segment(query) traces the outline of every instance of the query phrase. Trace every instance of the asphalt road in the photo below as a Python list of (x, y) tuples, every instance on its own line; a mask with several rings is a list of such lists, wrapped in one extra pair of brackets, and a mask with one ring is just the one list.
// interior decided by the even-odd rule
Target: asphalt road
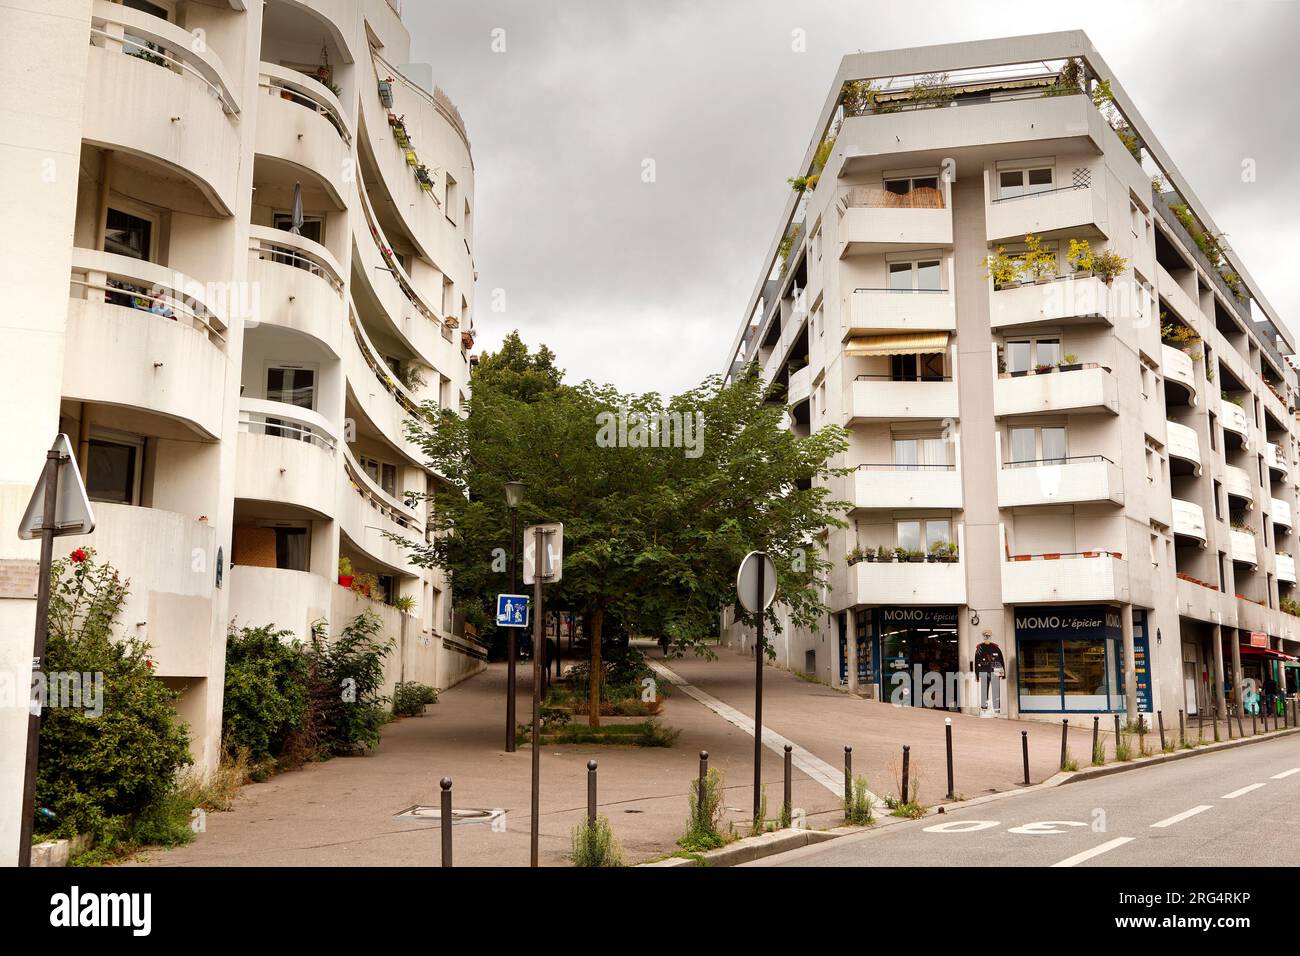
[(1300, 734), (1274, 740), (1044, 790), (1015, 795), (815, 845), (750, 864), (772, 866), (1048, 866), (1187, 867), (1300, 865)]

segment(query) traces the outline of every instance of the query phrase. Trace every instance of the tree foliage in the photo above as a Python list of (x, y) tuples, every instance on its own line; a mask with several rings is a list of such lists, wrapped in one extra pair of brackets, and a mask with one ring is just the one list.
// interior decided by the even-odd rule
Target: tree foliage
[[(766, 402), (756, 367), (726, 385), (716, 376), (668, 401), (656, 393), (628, 394), (594, 382), (566, 385), (544, 346), (531, 355), (515, 333), (499, 353), (484, 357), (475, 373), (466, 417), (443, 409), (430, 425), (411, 420), (407, 429), (442, 479), (433, 492), (431, 541), (406, 542), (416, 565), (440, 567), (448, 574), (455, 602), (471, 622), (490, 632), (495, 595), (509, 588), (510, 516), (503, 483), (520, 479), (527, 488), (518, 514), (520, 526), (543, 521), (564, 522), (563, 580), (546, 588), (546, 605), (582, 613), (592, 648), (594, 673), (599, 674), (599, 636), (607, 615), (634, 633), (667, 638), (677, 650), (696, 648), (717, 632), (720, 611), (731, 605), (740, 619), (754, 622), (735, 602), (734, 579), (739, 562), (750, 550), (767, 549), (777, 566), (779, 597), (796, 625), (813, 625), (824, 611), (819, 594), (829, 565), (815, 541), (828, 525), (837, 525), (845, 503), (829, 500), (829, 461), (846, 447), (843, 429), (830, 426), (806, 437), (782, 427), (783, 407)], [(699, 436), (678, 429), (678, 446), (669, 444), (661, 427), (657, 447), (649, 447), (637, 421), (704, 422)], [(616, 441), (605, 441), (622, 413)], [(780, 627), (773, 611), (768, 614), (773, 633)], [(599, 720), (599, 705), (591, 707), (593, 724)]]

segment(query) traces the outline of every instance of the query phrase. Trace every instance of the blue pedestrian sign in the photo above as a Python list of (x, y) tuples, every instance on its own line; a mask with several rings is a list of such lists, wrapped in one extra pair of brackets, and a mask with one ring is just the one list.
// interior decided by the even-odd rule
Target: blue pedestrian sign
[(526, 628), (530, 625), (529, 614), (529, 598), (525, 595), (499, 594), (497, 598), (496, 626)]

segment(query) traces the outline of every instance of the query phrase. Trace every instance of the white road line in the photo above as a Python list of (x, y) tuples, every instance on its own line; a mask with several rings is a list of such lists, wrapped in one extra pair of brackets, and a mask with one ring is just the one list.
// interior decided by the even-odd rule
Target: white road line
[(1074, 855), (1052, 865), (1054, 868), (1071, 867), (1123, 845), (1134, 840), (1134, 837), (1118, 837), (1090, 849)]
[(1199, 805), (1188, 810), (1165, 819), (1151, 825), (1152, 828), (1166, 828), (1202, 812), (1207, 810), (1212, 809), (1212, 805)]
[(1293, 768), (1274, 775), (1269, 779), (1278, 780), (1283, 779), (1300, 772), (1300, 768)]
[(1264, 787), (1265, 783), (1255, 783), (1223, 795), (1220, 799), (1233, 799), (1260, 788)]
[[(765, 726), (762, 735), (764, 747), (784, 757), (784, 746), (789, 743), (792, 748), (792, 764), (839, 798), (843, 798), (844, 786), (844, 776), (842, 768), (836, 768), (810, 752)], [(738, 728), (752, 736), (755, 732), (753, 719), (688, 682), (665, 665), (654, 661), (647, 661), (651, 668), (682, 691)], [(867, 798), (876, 804), (880, 803), (879, 798), (868, 791)]]

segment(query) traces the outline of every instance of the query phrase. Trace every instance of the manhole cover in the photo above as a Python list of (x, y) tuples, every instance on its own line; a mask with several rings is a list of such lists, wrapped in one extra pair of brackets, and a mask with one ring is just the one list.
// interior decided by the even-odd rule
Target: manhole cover
[[(493, 809), (471, 808), (452, 808), (452, 825), (476, 823), (489, 823), (505, 814), (505, 810), (500, 808)], [(441, 812), (438, 806), (415, 805), (394, 815), (399, 819), (409, 819), (432, 823), (441, 824)]]

